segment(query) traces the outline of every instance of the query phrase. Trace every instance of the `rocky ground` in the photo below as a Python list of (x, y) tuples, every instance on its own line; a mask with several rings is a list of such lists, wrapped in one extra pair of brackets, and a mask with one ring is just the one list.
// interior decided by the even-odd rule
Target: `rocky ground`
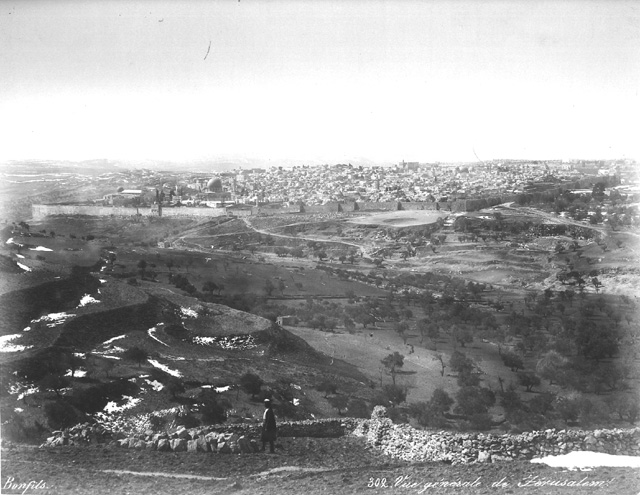
[(275, 455), (267, 453), (234, 455), (194, 453), (174, 453), (128, 450), (102, 446), (42, 448), (16, 445), (4, 445), (2, 451), (1, 493), (82, 494), (190, 494), (232, 493), (243, 494), (266, 493), (280, 494), (357, 493), (375, 492), (409, 494), (415, 493), (534, 494), (564, 493), (635, 494), (640, 491), (640, 470), (624, 468), (598, 468), (591, 471), (570, 471), (522, 461), (489, 464), (451, 465), (440, 463), (410, 463), (394, 460), (365, 445), (364, 439), (344, 437), (337, 439), (287, 438), (279, 439)]

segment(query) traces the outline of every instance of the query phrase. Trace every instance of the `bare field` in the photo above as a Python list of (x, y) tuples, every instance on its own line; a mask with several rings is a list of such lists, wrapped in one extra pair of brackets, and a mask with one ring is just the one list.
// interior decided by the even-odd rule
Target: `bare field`
[(397, 211), (381, 213), (350, 219), (346, 222), (357, 224), (376, 224), (381, 226), (398, 227), (406, 227), (411, 226), (426, 225), (435, 223), (438, 219), (447, 217), (448, 213), (441, 213), (437, 211), (421, 210), (415, 210), (413, 211)]

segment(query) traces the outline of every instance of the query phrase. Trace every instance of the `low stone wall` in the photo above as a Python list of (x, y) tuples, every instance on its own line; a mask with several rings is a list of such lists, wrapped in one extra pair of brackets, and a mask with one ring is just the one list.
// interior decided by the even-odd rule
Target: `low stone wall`
[[(574, 451), (591, 451), (622, 455), (640, 456), (640, 429), (558, 430), (552, 429), (514, 434), (435, 432), (416, 429), (408, 425), (396, 425), (388, 418), (385, 407), (376, 406), (370, 420), (347, 418), (289, 422), (279, 422), (278, 427), (278, 437), (300, 437), (333, 438), (344, 436), (349, 434), (364, 438), (369, 445), (392, 457), (408, 461), (450, 462), (454, 464), (524, 460), (551, 455), (559, 455)], [(159, 433), (150, 430), (142, 433), (128, 435), (122, 432), (111, 432), (99, 425), (83, 424), (66, 430), (54, 432), (42, 446), (106, 444), (121, 448), (128, 448), (178, 452), (183, 451), (222, 453), (248, 453), (256, 451), (260, 442), (261, 424), (242, 423), (217, 425), (187, 429), (182, 427)]]
[[(252, 424), (248, 423), (215, 425), (189, 429), (181, 427), (158, 433), (151, 430), (141, 433), (128, 435), (122, 432), (112, 432), (99, 425), (92, 425), (87, 423), (75, 426), (69, 429), (54, 431), (42, 446), (75, 446), (97, 444), (108, 444), (119, 447), (165, 451), (189, 451), (231, 453), (248, 453), (256, 450), (261, 435), (261, 424)], [(282, 422), (278, 423), (278, 437), (299, 437), (332, 438), (344, 436), (355, 429), (362, 420), (345, 418), (343, 419), (325, 419), (312, 421)]]
[(544, 456), (565, 454), (572, 451), (592, 451), (623, 455), (640, 455), (640, 428), (628, 429), (605, 429), (589, 431), (577, 430), (557, 430), (553, 429), (515, 434), (457, 433), (444, 431), (436, 433), (423, 430), (418, 430), (407, 425), (397, 425), (387, 418), (385, 408), (377, 406), (372, 415), (372, 420), (361, 421), (352, 433), (357, 436), (364, 437), (370, 445), (381, 450), (387, 455), (409, 461), (444, 461), (456, 464), (475, 462), (493, 462), (535, 458)]

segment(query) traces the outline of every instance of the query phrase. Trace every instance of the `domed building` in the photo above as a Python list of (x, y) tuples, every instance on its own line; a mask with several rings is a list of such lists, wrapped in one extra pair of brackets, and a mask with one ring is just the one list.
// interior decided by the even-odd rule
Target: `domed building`
[(207, 186), (207, 190), (210, 192), (218, 193), (222, 193), (223, 191), (222, 182), (220, 178), (213, 178), (208, 181)]
[(201, 198), (207, 206), (218, 207), (224, 206), (224, 204), (231, 201), (232, 194), (228, 191), (224, 191), (221, 178), (215, 177), (208, 181), (205, 188), (201, 194)]

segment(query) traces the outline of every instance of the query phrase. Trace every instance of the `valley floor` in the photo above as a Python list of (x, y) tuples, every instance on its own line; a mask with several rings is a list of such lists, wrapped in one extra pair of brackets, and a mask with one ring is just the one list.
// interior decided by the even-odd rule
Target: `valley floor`
[[(119, 449), (101, 446), (44, 448), (13, 445), (2, 447), (1, 493), (49, 494), (186, 494), (193, 495), (219, 493), (252, 494), (256, 493), (289, 494), (413, 493), (478, 494), (548, 494), (553, 493), (636, 494), (640, 488), (640, 470), (628, 468), (598, 468), (591, 471), (570, 471), (522, 461), (495, 464), (451, 465), (440, 463), (408, 463), (391, 459), (366, 446), (362, 439), (346, 437), (338, 439), (284, 438), (279, 440), (275, 455), (266, 453), (234, 455), (194, 453), (173, 453)], [(35, 481), (27, 491), (10, 486)]]

